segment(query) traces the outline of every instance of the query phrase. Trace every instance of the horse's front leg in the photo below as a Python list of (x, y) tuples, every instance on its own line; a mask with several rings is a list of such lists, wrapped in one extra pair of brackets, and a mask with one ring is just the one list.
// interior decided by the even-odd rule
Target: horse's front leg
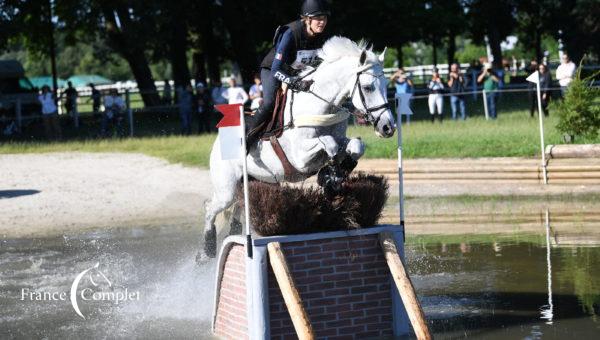
[[(297, 169), (304, 173), (310, 173), (314, 170), (318, 170), (328, 159), (333, 159), (338, 152), (340, 146), (332, 136), (326, 135), (313, 138), (309, 138), (302, 141), (297, 148), (294, 148), (294, 153), (295, 165)], [(324, 152), (328, 157), (322, 157)], [(322, 162), (319, 162), (319, 158), (323, 158)]]
[(347, 139), (345, 150), (345, 151), (349, 157), (351, 157), (354, 161), (358, 161), (364, 154), (365, 150), (365, 146), (361, 139), (359, 138), (350, 138), (352, 139)]
[(358, 159), (364, 154), (365, 148), (363, 143), (359, 138), (351, 139), (344, 138), (339, 141), (339, 147), (336, 153), (324, 167), (319, 170), (318, 179), (317, 178), (318, 184), (324, 188), (326, 194), (333, 196), (339, 193), (342, 188), (342, 184), (353, 170), (356, 167)]

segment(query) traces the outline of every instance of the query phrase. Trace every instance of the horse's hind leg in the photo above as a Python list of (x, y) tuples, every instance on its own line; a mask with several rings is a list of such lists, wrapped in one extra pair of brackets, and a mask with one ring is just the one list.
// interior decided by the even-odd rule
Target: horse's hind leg
[(211, 199), (205, 204), (205, 221), (203, 250), (200, 251), (197, 256), (197, 262), (208, 257), (212, 258), (216, 256), (217, 248), (217, 235), (215, 223), (217, 215), (227, 208), (234, 202), (236, 187), (239, 181), (238, 177), (233, 169), (222, 168), (220, 172), (215, 170), (211, 169), (211, 174), (213, 179), (214, 191)]
[(234, 205), (233, 210), (230, 221), (230, 231), (229, 235), (237, 235), (242, 234), (242, 228), (243, 226), (241, 220), (243, 216), (242, 215), (242, 211), (243, 207), (239, 202), (235, 204)]
[(234, 198), (235, 189), (228, 191), (215, 191), (210, 201), (206, 202), (205, 210), (206, 210), (203, 247), (197, 256), (197, 261), (207, 258), (213, 258), (216, 256), (217, 246), (217, 233), (215, 223), (217, 215), (230, 206)]

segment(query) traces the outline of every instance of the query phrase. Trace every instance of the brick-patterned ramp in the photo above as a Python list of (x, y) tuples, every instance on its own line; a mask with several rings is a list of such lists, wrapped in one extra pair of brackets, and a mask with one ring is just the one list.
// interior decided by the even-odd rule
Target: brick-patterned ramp
[(401, 252), (403, 243), (403, 229), (398, 226), (389, 225), (359, 230), (257, 238), (253, 240), (253, 259), (246, 258), (245, 241), (243, 237), (233, 236), (226, 239), (219, 257), (213, 327), (214, 334), (227, 339), (296, 339), (294, 328), (268, 259), (267, 244), (271, 242), (280, 242), (293, 279), (299, 292), (317, 339), (357, 339), (384, 338), (407, 335), (409, 331), (409, 321), (395, 286), (378, 240), (379, 233), (387, 231), (392, 233)]

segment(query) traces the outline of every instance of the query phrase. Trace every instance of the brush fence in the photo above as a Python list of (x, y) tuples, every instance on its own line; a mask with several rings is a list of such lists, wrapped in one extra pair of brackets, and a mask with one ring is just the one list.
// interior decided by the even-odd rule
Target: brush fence
[(409, 321), (378, 240), (378, 233), (391, 231), (399, 252), (403, 256), (404, 229), (399, 226), (388, 225), (365, 229), (286, 236), (265, 237), (253, 239), (253, 259), (246, 258), (245, 238), (241, 236), (230, 236), (225, 240), (218, 259), (215, 303), (213, 314), (213, 331), (217, 336), (228, 339), (292, 339), (297, 337), (294, 327), (269, 261), (267, 244), (278, 241), (285, 256), (290, 275), (294, 282), (316, 338), (342, 337), (360, 339), (399, 336), (409, 334)]

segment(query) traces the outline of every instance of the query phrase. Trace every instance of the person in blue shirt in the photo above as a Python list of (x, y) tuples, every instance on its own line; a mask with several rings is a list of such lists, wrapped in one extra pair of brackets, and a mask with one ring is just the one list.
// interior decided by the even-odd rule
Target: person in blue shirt
[[(390, 78), (390, 82), (394, 85), (396, 92), (396, 98), (398, 98), (400, 94), (413, 93), (413, 89), (414, 85), (412, 81), (408, 76), (405, 71), (401, 66)], [(406, 123), (409, 124), (410, 120), (410, 114), (406, 113), (402, 114), (406, 116)]]
[(413, 85), (412, 80), (408, 77), (403, 68), (399, 68), (390, 78), (390, 82), (394, 85), (397, 94), (412, 93)]
[(300, 70), (315, 61), (317, 57), (317, 50), (322, 47), (327, 38), (324, 32), (330, 14), (327, 4), (324, 0), (305, 0), (302, 5), (300, 19), (277, 28), (273, 41), (274, 46), (261, 63), (261, 70), (260, 74), (263, 88), (263, 102), (251, 118), (247, 120), (247, 138), (246, 143), (248, 151), (261, 137), (262, 125), (272, 117), (277, 89), (284, 83), (291, 89), (295, 91), (308, 91), (312, 82), (304, 80), (294, 75), (295, 71)]

